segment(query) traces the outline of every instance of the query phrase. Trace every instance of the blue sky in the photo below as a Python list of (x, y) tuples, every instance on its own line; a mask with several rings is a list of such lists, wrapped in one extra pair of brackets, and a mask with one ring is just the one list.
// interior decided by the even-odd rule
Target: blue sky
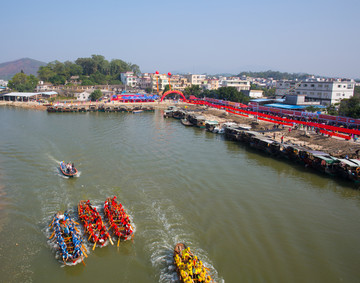
[(183, 72), (216, 74), (217, 73), (238, 73), (242, 71), (254, 71), (273, 70), (287, 72), (303, 72), (327, 76), (340, 77), (360, 78), (360, 22), (358, 16), (360, 5), (359, 0), (327, 1), (318, 0), (290, 1), (279, 0), (271, 1), (244, 1), (240, 0), (206, 1), (166, 1), (78, 0), (45, 1), (41, 0), (4, 0), (1, 4), (0, 28), (1, 26), (0, 63), (27, 57), (46, 62), (57, 60), (62, 61), (74, 61), (80, 57), (89, 57), (93, 54), (103, 55), (107, 60), (118, 59), (137, 64), (143, 72)]

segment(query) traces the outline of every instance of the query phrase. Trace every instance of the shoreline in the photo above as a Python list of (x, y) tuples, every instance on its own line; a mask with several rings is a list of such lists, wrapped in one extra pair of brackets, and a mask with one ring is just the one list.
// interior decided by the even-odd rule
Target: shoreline
[[(347, 141), (340, 138), (324, 136), (311, 131), (306, 131), (303, 129), (294, 129), (287, 126), (277, 129), (276, 131), (270, 132), (272, 130), (274, 123), (257, 120), (253, 116), (245, 117), (214, 108), (181, 102), (175, 103), (171, 101), (164, 101), (162, 102), (124, 103), (115, 102), (105, 103), (98, 102), (88, 103), (67, 103), (63, 105), (90, 106), (88, 105), (106, 105), (114, 107), (117, 106), (153, 106), (155, 109), (164, 110), (171, 106), (175, 106), (190, 111), (195, 111), (201, 113), (208, 120), (215, 120), (220, 123), (231, 122), (242, 124), (249, 125), (253, 131), (263, 132), (264, 136), (276, 141), (281, 142), (282, 135), (284, 139), (284, 143), (289, 143), (306, 147), (313, 150), (317, 150), (325, 152), (335, 157), (340, 157), (359, 158), (360, 156), (355, 152), (360, 150), (360, 142)], [(47, 110), (47, 104), (36, 102), (24, 102), (0, 101), (0, 106), (6, 106), (45, 111)], [(59, 105), (63, 104), (54, 104), (54, 106)]]

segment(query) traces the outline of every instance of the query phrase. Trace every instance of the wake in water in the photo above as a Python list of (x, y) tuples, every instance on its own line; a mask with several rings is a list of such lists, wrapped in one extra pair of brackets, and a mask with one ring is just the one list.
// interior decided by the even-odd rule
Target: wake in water
[(145, 208), (143, 212), (145, 218), (151, 218), (146, 222), (153, 223), (149, 226), (144, 227), (144, 236), (148, 250), (149, 250), (151, 263), (155, 268), (159, 270), (159, 282), (179, 282), (179, 280), (173, 258), (173, 252), (176, 244), (181, 242), (189, 246), (209, 270), (208, 272), (216, 282), (224, 282), (223, 278), (218, 278), (218, 274), (207, 255), (206, 252), (198, 248), (199, 244), (192, 240), (196, 237), (192, 232), (182, 227), (187, 226), (186, 220), (176, 211), (175, 207), (170, 200), (164, 199), (150, 200), (149, 197), (145, 197), (144, 203), (141, 204)]

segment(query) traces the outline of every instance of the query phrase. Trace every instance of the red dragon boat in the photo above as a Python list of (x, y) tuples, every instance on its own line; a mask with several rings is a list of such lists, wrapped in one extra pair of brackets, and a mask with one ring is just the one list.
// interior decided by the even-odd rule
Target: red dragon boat
[(89, 235), (88, 240), (94, 243), (93, 250), (95, 249), (96, 245), (104, 246), (108, 239), (113, 246), (113, 243), (109, 234), (105, 226), (99, 213), (96, 208), (92, 206), (89, 200), (85, 201), (86, 200), (81, 200), (78, 205), (78, 213), (81, 220), (85, 228), (85, 232)]
[(133, 228), (130, 222), (131, 222), (128, 215), (122, 205), (116, 201), (116, 195), (112, 198), (107, 198), (104, 204), (104, 213), (113, 234), (118, 237), (118, 242), (117, 246), (119, 246), (120, 239), (126, 240), (133, 237)]

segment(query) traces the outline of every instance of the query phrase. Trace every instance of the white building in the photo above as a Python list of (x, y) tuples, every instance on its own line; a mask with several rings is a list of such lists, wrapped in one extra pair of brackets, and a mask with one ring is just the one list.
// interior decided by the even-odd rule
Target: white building
[(233, 77), (231, 78), (225, 78), (220, 81), (220, 86), (223, 87), (233, 87), (240, 91), (244, 90), (245, 91), (249, 91), (251, 86), (250, 81), (246, 80), (243, 80), (237, 77)]
[(0, 80), (0, 86), (5, 87), (7, 87), (8, 83), (8, 81), (2, 80)]
[(305, 95), (307, 101), (319, 101), (323, 105), (327, 105), (338, 103), (343, 99), (351, 98), (354, 94), (355, 81), (348, 79), (310, 79), (303, 81), (278, 81), (275, 93), (277, 97), (289, 94)]
[(136, 87), (137, 85), (138, 80), (137, 76), (135, 76), (133, 72), (128, 72), (124, 73), (121, 73), (120, 76), (121, 82), (125, 85), (132, 87)]
[(83, 92), (74, 94), (74, 96), (75, 96), (77, 100), (82, 101), (88, 101), (89, 99), (89, 97), (93, 91), (85, 91)]

